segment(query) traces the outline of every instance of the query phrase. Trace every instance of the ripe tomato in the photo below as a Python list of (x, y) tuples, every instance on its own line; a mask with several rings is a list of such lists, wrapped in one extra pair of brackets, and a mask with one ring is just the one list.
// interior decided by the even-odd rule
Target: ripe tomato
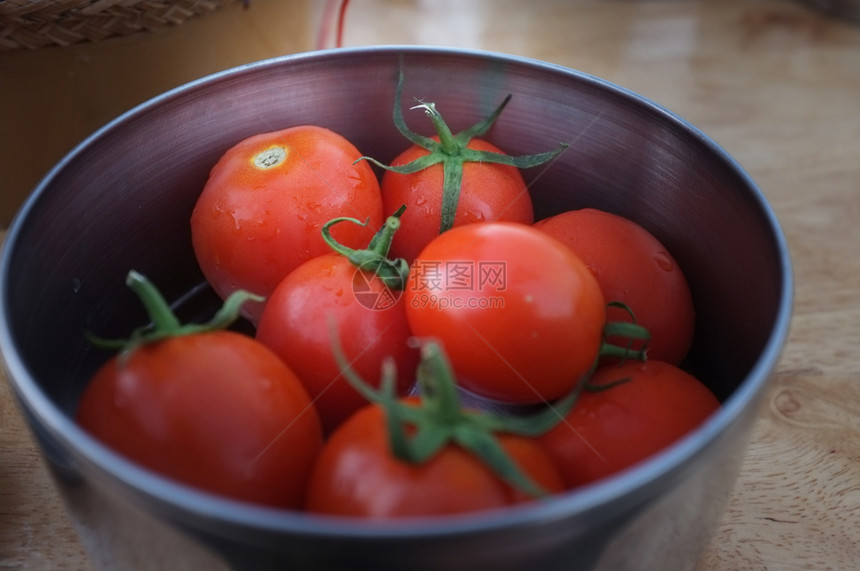
[(356, 372), (366, 379), (378, 379), (381, 361), (391, 356), (401, 374), (399, 391), (404, 394), (412, 384), (410, 372), (414, 371), (418, 361), (418, 350), (406, 344), (411, 334), (406, 318), (402, 293), (389, 287), (374, 273), (355, 267), (348, 258), (338, 253), (330, 253), (309, 260), (291, 272), (277, 287), (266, 304), (255, 337), (275, 352), (295, 371), (313, 398), (327, 434), (367, 401), (342, 376), (332, 351), (331, 318), (335, 321), (344, 351)]
[(235, 332), (216, 331), (173, 337), (139, 346), (122, 362), (116, 356), (100, 368), (84, 392), (76, 416), (77, 422), (95, 437), (119, 453), (163, 475), (210, 492), (245, 501), (285, 508), (300, 508), (312, 464), (323, 443), (318, 416), (298, 379), (276, 355), (253, 339)]
[[(661, 243), (648, 231), (633, 221), (611, 213), (593, 209), (583, 209), (565, 212), (537, 222), (535, 227), (562, 241), (585, 262), (596, 278), (607, 302), (620, 301), (630, 308), (638, 323), (650, 332), (651, 338), (648, 347), (648, 358), (680, 364), (692, 343), (695, 317), (691, 293), (685, 277), (677, 262)], [(615, 307), (609, 307), (607, 321), (630, 321), (630, 313)], [(635, 342), (633, 348), (640, 348)]]
[[(356, 247), (366, 244), (383, 221), (381, 196), (377, 179), (371, 167), (363, 161), (356, 162), (361, 155), (350, 142), (330, 130), (314, 126), (299, 126), (253, 136), (230, 148), (213, 168), (191, 216), (192, 244), (202, 272), (217, 293), (223, 298), (239, 288), (267, 297), (285, 275), (304, 261), (329, 251), (320, 234), (320, 227), (332, 218), (345, 215), (368, 221), (368, 226), (347, 225), (334, 230), (335, 239), (346, 245)], [(263, 307), (259, 303), (246, 305), (243, 311), (255, 324)]]
[[(391, 213), (404, 204), (408, 207), (402, 217), (405, 229), (392, 246), (392, 255), (412, 262), (424, 246), (440, 233), (441, 214), (443, 207), (443, 165), (438, 163), (412, 174), (402, 174), (387, 170), (382, 176), (381, 187), (385, 213)], [(531, 224), (534, 220), (533, 206), (523, 178), (517, 168), (509, 165), (485, 162), (467, 162), (462, 165), (462, 179), (453, 226), (476, 222), (502, 220)], [(414, 145), (392, 160), (392, 166), (405, 165), (420, 157), (429, 155), (430, 151), (418, 145)], [(502, 154), (502, 150), (490, 143), (479, 139), (471, 139), (466, 148)]]
[(601, 346), (606, 309), (598, 284), (588, 268), (563, 244), (531, 226), (507, 222), (488, 222), (455, 227), (435, 238), (414, 261), (405, 293), (407, 319), (414, 334), (419, 337), (433, 337), (441, 341), (462, 386), (485, 397), (514, 403), (535, 403), (557, 398), (569, 392), (594, 364)]
[[(359, 516), (377, 519), (414, 516), (426, 516), (461, 513), (502, 507), (533, 500), (533, 498), (507, 484), (480, 460), (456, 444), (448, 444), (426, 462), (412, 465), (392, 455), (384, 410), (376, 404), (364, 407), (351, 417), (330, 437), (319, 456), (309, 484), (306, 507), (309, 511), (334, 515)], [(535, 483), (552, 493), (562, 491), (563, 483), (556, 467), (534, 439), (510, 435), (498, 435), (498, 439), (505, 451)]]
[(588, 382), (598, 387), (624, 378), (628, 381), (597, 391), (584, 390), (565, 420), (540, 437), (540, 441), (556, 462), (570, 488), (580, 486), (611, 475), (642, 461), (670, 445), (697, 427), (721, 405), (704, 384), (676, 366), (662, 362), (650, 360), (645, 362), (631, 361), (598, 369)]
[(414, 144), (396, 157), (391, 165), (385, 165), (370, 157), (363, 157), (385, 169), (381, 185), (386, 212), (390, 214), (403, 205), (407, 207), (403, 221), (406, 228), (392, 248), (392, 255), (411, 262), (433, 237), (455, 226), (475, 222), (502, 220), (532, 224), (534, 215), (532, 203), (524, 181), (518, 170), (546, 164), (569, 146), (563, 142), (556, 150), (532, 155), (510, 156), (494, 145), (479, 138), (491, 128), (509, 101), (509, 94), (487, 118), (454, 135), (432, 102), (422, 103), (415, 108), (422, 108), (434, 124), (437, 136), (427, 137), (411, 131), (405, 122), (401, 106), (403, 78), (401, 73), (396, 87), (393, 117), (396, 129)]

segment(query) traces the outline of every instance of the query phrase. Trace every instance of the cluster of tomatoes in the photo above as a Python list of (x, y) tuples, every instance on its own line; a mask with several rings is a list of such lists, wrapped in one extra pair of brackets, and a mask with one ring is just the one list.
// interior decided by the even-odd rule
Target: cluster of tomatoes
[[(507, 100), (488, 118), (454, 135), (431, 103), (421, 103), (438, 134), (428, 138), (408, 130), (401, 113), (398, 83), (394, 124), (413, 144), (387, 166), (362, 155), (348, 140), (326, 128), (304, 125), (250, 137), (228, 150), (213, 168), (191, 216), (192, 243), (202, 272), (225, 303), (209, 324), (180, 324), (153, 284), (133, 271), (127, 279), (149, 312), (152, 321), (115, 346), (121, 350), (98, 371), (82, 397), (76, 420), (97, 438), (145, 467), (203, 490), (254, 503), (331, 514), (380, 518), (465, 512), (529, 501), (598, 480), (643, 460), (697, 426), (720, 405), (703, 384), (679, 368), (692, 342), (694, 310), (686, 280), (674, 259), (653, 235), (627, 218), (592, 209), (572, 210), (535, 222), (531, 200), (519, 170), (548, 162), (565, 149), (513, 158), (481, 138), (500, 114)], [(240, 313), (255, 326), (253, 337), (228, 328)], [(477, 402), (506, 404), (504, 413), (477, 406)]]

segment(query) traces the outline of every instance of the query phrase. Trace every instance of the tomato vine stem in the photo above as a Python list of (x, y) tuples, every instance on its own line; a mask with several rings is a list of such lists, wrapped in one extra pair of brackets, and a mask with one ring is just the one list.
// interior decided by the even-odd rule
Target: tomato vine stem
[[(603, 341), (597, 359), (604, 358), (635, 359), (641, 361), (646, 361), (648, 345), (651, 338), (649, 330), (636, 322), (636, 318), (630, 307), (619, 301), (608, 302), (607, 307), (619, 308), (627, 312), (630, 316), (632, 321), (612, 321), (605, 324), (603, 330)], [(621, 337), (627, 339), (627, 343), (623, 346), (611, 343), (606, 339), (610, 337)], [(639, 349), (633, 349), (633, 344), (636, 340), (643, 342)]]
[(420, 102), (410, 109), (422, 109), (432, 122), (439, 140), (416, 133), (407, 126), (402, 111), (402, 93), (404, 74), (400, 71), (396, 87), (393, 119), (395, 126), (401, 134), (411, 142), (427, 150), (429, 154), (420, 157), (404, 165), (395, 166), (387, 165), (369, 156), (362, 156), (356, 161), (367, 160), (385, 170), (401, 174), (412, 174), (441, 163), (443, 168), (442, 205), (440, 215), (440, 234), (453, 226), (459, 202), (464, 164), (468, 162), (476, 162), (502, 164), (522, 169), (532, 168), (547, 163), (569, 147), (569, 143), (562, 143), (554, 151), (520, 156), (513, 156), (502, 153), (468, 148), (469, 142), (475, 137), (484, 135), (492, 127), (511, 98), (510, 94), (506, 96), (499, 106), (485, 119), (454, 135), (433, 102)]
[(348, 222), (364, 226), (368, 223), (349, 217), (337, 217), (324, 224), (321, 230), (324, 241), (336, 252), (347, 257), (356, 268), (376, 274), (385, 285), (392, 289), (400, 290), (404, 288), (407, 280), (409, 269), (408, 263), (403, 258), (389, 259), (388, 255), (393, 237), (400, 226), (400, 217), (406, 208), (404, 204), (394, 213), (388, 217), (383, 225), (375, 234), (365, 249), (354, 249), (337, 242), (331, 234), (331, 227), (342, 222)]
[(133, 330), (127, 339), (107, 339), (95, 336), (85, 331), (85, 336), (98, 348), (119, 350), (119, 363), (124, 363), (136, 349), (146, 344), (173, 337), (210, 332), (227, 328), (239, 317), (241, 306), (248, 301), (264, 301), (263, 297), (255, 295), (243, 290), (237, 290), (226, 299), (221, 307), (208, 322), (182, 324), (173, 311), (167, 301), (155, 285), (142, 274), (131, 269), (126, 276), (126, 285), (138, 296), (148, 315), (150, 323)]
[[(497, 434), (510, 434), (522, 436), (538, 436), (562, 421), (573, 406), (585, 384), (581, 383), (566, 397), (529, 416), (506, 415), (466, 408), (462, 404), (457, 391), (453, 370), (440, 344), (432, 339), (420, 341), (421, 359), (416, 374), (419, 391), (417, 402), (408, 402), (397, 398), (395, 391), (397, 370), (390, 359), (383, 363), (379, 390), (375, 389), (351, 369), (337, 338), (334, 325), (332, 329), (334, 355), (346, 380), (369, 401), (384, 408), (392, 455), (405, 462), (419, 464), (426, 462), (448, 444), (456, 444), (475, 456), (504, 481), (513, 487), (535, 498), (545, 497), (549, 493), (527, 476), (504, 448), (497, 438)], [(407, 433), (406, 426), (413, 429)]]

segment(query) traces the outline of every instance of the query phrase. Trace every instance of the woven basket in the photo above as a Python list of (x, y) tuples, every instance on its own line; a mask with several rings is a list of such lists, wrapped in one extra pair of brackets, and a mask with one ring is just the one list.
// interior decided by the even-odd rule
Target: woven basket
[(0, 51), (10, 51), (24, 48), (33, 49), (54, 45), (65, 46), (84, 41), (96, 41), (111, 37), (153, 30), (168, 25), (177, 25), (196, 15), (213, 11), (232, 0), (0, 0)]

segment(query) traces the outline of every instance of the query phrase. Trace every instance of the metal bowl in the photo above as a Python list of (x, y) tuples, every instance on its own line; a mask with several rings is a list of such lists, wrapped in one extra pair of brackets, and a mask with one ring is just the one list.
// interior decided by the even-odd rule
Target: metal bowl
[[(594, 77), (549, 63), (485, 52), (419, 47), (375, 47), (324, 51), (277, 58), (216, 74), (166, 93), (126, 113), (85, 140), (46, 176), (16, 217), (8, 233), (2, 260), (0, 342), (14, 390), (48, 461), (83, 542), (97, 566), (111, 569), (156, 568), (439, 569), (451, 567), (505, 569), (687, 569), (693, 567), (716, 527), (737, 474), (761, 397), (786, 339), (791, 310), (792, 282), (788, 250), (779, 225), (760, 190), (727, 153), (689, 123), (642, 97)], [(130, 267), (148, 274), (188, 317), (210, 310), (216, 301), (199, 272), (190, 246), (189, 215), (210, 168), (227, 148), (246, 136), (305, 122), (326, 126), (350, 138), (363, 152), (388, 161), (406, 145), (390, 120), (397, 72), (405, 72), (404, 94), (434, 101), (456, 131), (487, 115), (509, 92), (514, 96), (488, 137), (512, 155), (544, 151), (566, 140), (572, 147), (548, 167), (526, 173), (538, 217), (585, 205), (607, 209), (638, 221), (665, 243), (686, 272), (697, 308), (696, 342), (685, 365), (711, 387), (725, 406), (698, 430), (648, 461), (617, 476), (540, 503), (474, 515), (372, 525), (257, 507), (208, 495), (159, 477), (112, 453), (79, 429), (71, 418), (83, 385), (107, 355), (88, 346), (83, 330), (121, 337), (145, 317), (123, 282)], [(421, 113), (406, 115), (414, 130), (429, 130)]]

